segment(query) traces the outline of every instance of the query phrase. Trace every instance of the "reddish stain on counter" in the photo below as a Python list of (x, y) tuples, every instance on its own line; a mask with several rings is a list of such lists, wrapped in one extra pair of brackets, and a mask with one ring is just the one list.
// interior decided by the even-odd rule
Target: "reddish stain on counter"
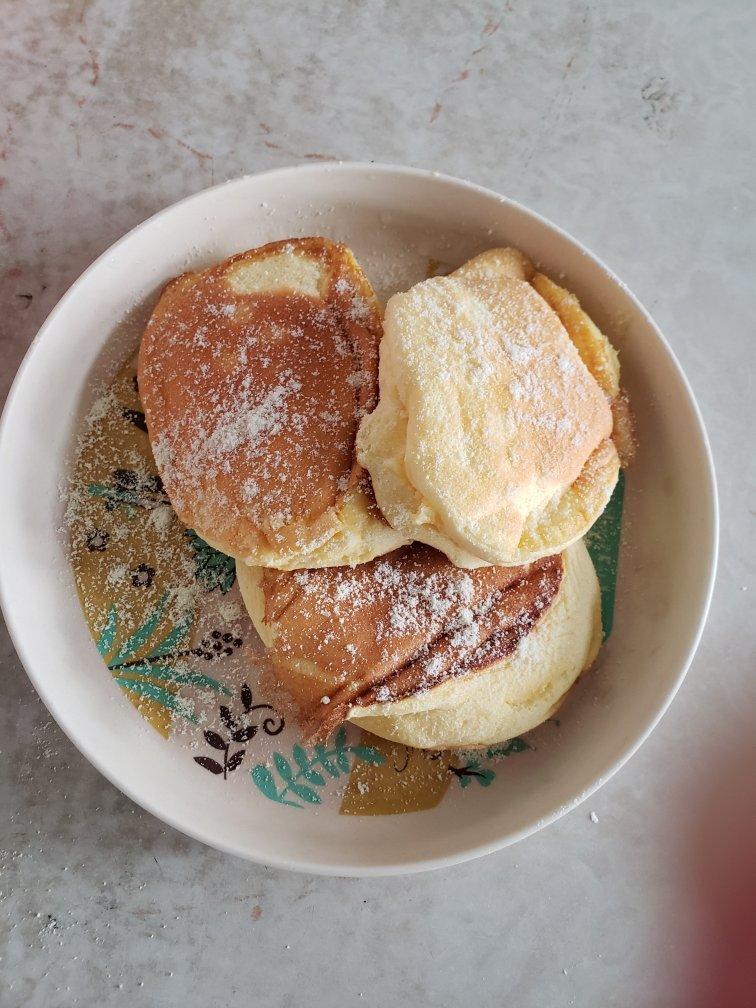
[(197, 157), (199, 161), (206, 160), (213, 160), (213, 155), (200, 151), (179, 139), (175, 137), (175, 141), (178, 145), (187, 150)]
[(88, 43), (87, 39), (83, 36), (79, 36), (79, 40), (83, 45), (87, 46), (92, 74), (90, 82), (91, 86), (96, 86), (98, 83), (100, 75), (100, 65), (95, 51)]

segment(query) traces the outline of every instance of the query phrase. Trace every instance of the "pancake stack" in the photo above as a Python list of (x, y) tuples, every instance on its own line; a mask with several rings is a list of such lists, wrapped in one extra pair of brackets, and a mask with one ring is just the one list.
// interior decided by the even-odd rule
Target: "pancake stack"
[(383, 737), (421, 748), (474, 747), (512, 738), (547, 719), (598, 652), (601, 630), (598, 582), (582, 538), (605, 507), (632, 443), (629, 412), (620, 390), (618, 356), (572, 295), (536, 270), (525, 256), (513, 249), (495, 249), (476, 257), (447, 277), (434, 277), (390, 298), (383, 317), (369, 282), (347, 247), (324, 238), (299, 238), (244, 252), (200, 273), (186, 274), (168, 283), (144, 333), (139, 355), (139, 387), (157, 467), (178, 517), (213, 546), (235, 558), (241, 592), (274, 671), (299, 704), (307, 738), (316, 743), (347, 719)]

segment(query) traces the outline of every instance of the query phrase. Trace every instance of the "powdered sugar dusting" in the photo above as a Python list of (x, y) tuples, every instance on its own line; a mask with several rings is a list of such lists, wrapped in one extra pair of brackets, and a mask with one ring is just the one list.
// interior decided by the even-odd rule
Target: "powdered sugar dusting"
[[(346, 493), (358, 474), (354, 445), (360, 418), (375, 404), (379, 320), (361, 294), (362, 283), (344, 274), (343, 253), (323, 239), (292, 239), (267, 253), (265, 276), (274, 284), (276, 255), (316, 259), (320, 271), (336, 271), (332, 295), (279, 291), (271, 294), (256, 286), (251, 294), (224, 282), (224, 265), (170, 284), (149, 323), (142, 348), (140, 380), (156, 463), (172, 502), (185, 522), (214, 534), (230, 553), (254, 554), (261, 535), (276, 549), (299, 552), (315, 548), (309, 538), (311, 526)], [(260, 262), (251, 252), (249, 263)]]
[(425, 692), (447, 676), (494, 663), (524, 636), (550, 602), (561, 577), (561, 559), (553, 557), (530, 568), (484, 568), (470, 572), (458, 569), (437, 552), (419, 543), (357, 567), (302, 571), (289, 574), (267, 571), (264, 578), (266, 609), (278, 626), (273, 651), (280, 659), (316, 661), (322, 673), (330, 675), (335, 692), (367, 680), (376, 687), (372, 702), (387, 703), (404, 695)]
[[(432, 278), (393, 298), (386, 309), (386, 342), (390, 355), (395, 394), (408, 411), (412, 439), (406, 450), (429, 484), (429, 495), (447, 503), (469, 532), (486, 541), (496, 537), (514, 552), (529, 514), (536, 514), (577, 479), (591, 453), (611, 431), (611, 414), (602, 391), (586, 367), (559, 318), (529, 282), (502, 274), (494, 261), (488, 273), (485, 253), (476, 270)], [(372, 430), (381, 431), (381, 403), (372, 425), (367, 428), (366, 442)], [(444, 424), (444, 442), (440, 445), (438, 430)], [(500, 501), (508, 499), (513, 503), (507, 510)]]

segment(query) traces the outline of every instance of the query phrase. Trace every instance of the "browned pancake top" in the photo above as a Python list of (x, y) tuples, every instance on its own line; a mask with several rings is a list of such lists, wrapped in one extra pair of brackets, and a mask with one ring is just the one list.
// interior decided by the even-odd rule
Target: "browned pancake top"
[(398, 700), (433, 687), (448, 679), (487, 667), (512, 653), (550, 605), (559, 588), (563, 571), (562, 556), (551, 556), (519, 568), (489, 567), (466, 572), (453, 566), (443, 554), (419, 542), (355, 568), (331, 568), (296, 572), (262, 571), (266, 624), (275, 627), (276, 636), (269, 653), (272, 664), (285, 674), (295, 662), (315, 662), (318, 678), (291, 677), (289, 684), (309, 721), (310, 734), (315, 740), (325, 737), (347, 714), (350, 707)]
[[(361, 416), (374, 405), (377, 389), (377, 354), (382, 322), (371, 290), (346, 247), (321, 238), (306, 238), (274, 243), (232, 258), (204, 272), (181, 276), (167, 285), (145, 331), (139, 357), (139, 384), (155, 459), (168, 494), (181, 519), (234, 553), (245, 554), (249, 537), (261, 534), (273, 548), (292, 549), (311, 544), (324, 517), (363, 476), (355, 457), (354, 443)], [(239, 262), (258, 261), (281, 251), (322, 262), (327, 279), (320, 297), (286, 291), (271, 293), (237, 293), (227, 280)]]

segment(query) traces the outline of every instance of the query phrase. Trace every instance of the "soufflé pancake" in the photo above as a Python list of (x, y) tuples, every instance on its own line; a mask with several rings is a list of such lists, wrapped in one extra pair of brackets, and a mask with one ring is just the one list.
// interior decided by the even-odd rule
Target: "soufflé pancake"
[(472, 568), (485, 564), (517, 565), (561, 551), (584, 535), (606, 506), (619, 474), (619, 456), (612, 435), (622, 416), (617, 354), (570, 294), (536, 271), (528, 259), (514, 249), (495, 249), (474, 258), (449, 276), (433, 277), (389, 299), (380, 351), (380, 398), (377, 408), (363, 420), (358, 437), (358, 457), (370, 473), (378, 504), (390, 524), (402, 534), (441, 549), (456, 565)]
[(556, 708), (575, 679), (596, 657), (601, 635), (598, 582), (584, 543), (578, 542), (562, 554), (514, 568), (489, 566), (472, 571), (459, 570), (441, 553), (419, 542), (357, 567), (285, 572), (237, 566), (243, 598), (278, 678), (299, 702), (310, 741), (322, 740), (345, 718), (382, 737), (420, 748), (485, 745), (520, 734), (543, 722)]
[(573, 295), (537, 270), (525, 255), (512, 248), (491, 249), (446, 276), (433, 277), (391, 297), (384, 314), (349, 248), (325, 238), (297, 238), (246, 251), (202, 272), (184, 274), (167, 284), (143, 335), (138, 366), (139, 388), (156, 465), (177, 515), (208, 543), (234, 558), (241, 593), (274, 674), (299, 707), (306, 740), (320, 744), (345, 720), (399, 744), (428, 749), (487, 746), (520, 735), (547, 720), (598, 653), (602, 633), (599, 583), (583, 538), (605, 507), (633, 447), (633, 431), (616, 352)]
[(138, 382), (156, 465), (178, 517), (214, 547), (246, 563), (282, 569), (361, 563), (403, 545), (409, 537), (387, 525), (376, 507), (369, 478), (356, 459), (355, 441), (360, 419), (376, 405), (381, 312), (370, 285), (348, 248), (320, 237), (290, 239), (238, 254), (202, 272), (184, 274), (167, 284), (144, 333), (139, 356)]

